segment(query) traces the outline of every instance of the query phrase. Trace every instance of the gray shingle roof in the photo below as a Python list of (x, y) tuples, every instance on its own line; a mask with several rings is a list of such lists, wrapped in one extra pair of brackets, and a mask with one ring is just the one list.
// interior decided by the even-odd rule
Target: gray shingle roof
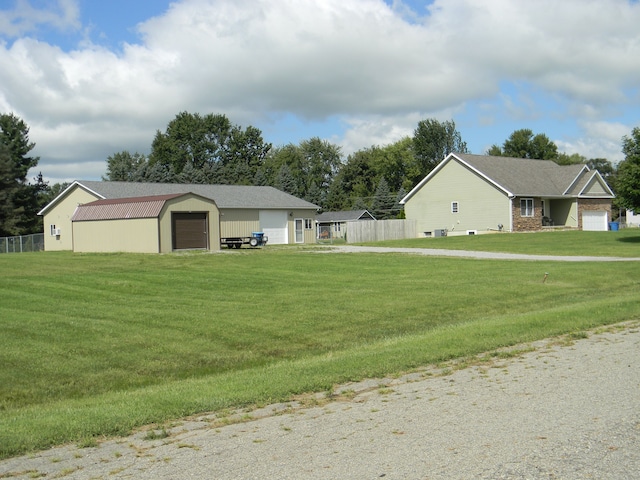
[(536, 160), (517, 158), (462, 154), (454, 154), (459, 158), (512, 194), (518, 196), (562, 196), (583, 171), (587, 171), (585, 165), (578, 164), (572, 165), (559, 165), (549, 160)]
[(375, 219), (367, 210), (361, 209), (363, 210), (342, 211), (330, 212), (324, 212), (316, 216), (316, 221), (320, 223), (329, 222), (338, 222), (353, 221), (363, 219), (363, 217), (367, 220)]
[(105, 199), (110, 199), (162, 195), (181, 193), (194, 193), (203, 197), (213, 199), (219, 208), (236, 209), (246, 208), (251, 209), (309, 209), (318, 210), (318, 206), (269, 186), (206, 185), (198, 184), (173, 184), (93, 181), (80, 181), (76, 181)]

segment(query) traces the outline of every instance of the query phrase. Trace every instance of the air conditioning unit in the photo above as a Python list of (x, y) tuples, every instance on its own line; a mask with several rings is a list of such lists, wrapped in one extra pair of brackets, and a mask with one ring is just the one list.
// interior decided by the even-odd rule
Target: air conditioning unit
[(447, 229), (436, 229), (434, 232), (434, 236), (437, 237), (442, 237), (447, 236)]
[(476, 235), (478, 234), (477, 230), (467, 230), (466, 233), (468, 235)]
[(58, 228), (54, 230), (54, 235), (56, 236), (60, 236), (61, 234), (61, 230), (62, 229)]

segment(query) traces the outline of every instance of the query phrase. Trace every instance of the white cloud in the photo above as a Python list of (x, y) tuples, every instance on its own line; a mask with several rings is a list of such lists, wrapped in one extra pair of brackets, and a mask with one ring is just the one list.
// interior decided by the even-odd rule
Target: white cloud
[(585, 136), (567, 141), (556, 141), (560, 151), (563, 151), (569, 154), (578, 153), (589, 158), (605, 158), (615, 164), (624, 159), (624, 155), (621, 150), (622, 148), (622, 137), (630, 135), (632, 129), (627, 125), (602, 121), (587, 122), (581, 122), (582, 132)]
[(38, 8), (33, 6), (29, 0), (16, 0), (14, 8), (10, 10), (0, 10), (0, 35), (8, 36), (12, 38), (27, 34), (32, 32), (41, 26), (49, 26), (61, 31), (72, 30), (80, 28), (79, 9), (77, 0), (57, 0), (57, 4), (52, 8)]
[[(344, 135), (333, 138), (347, 152), (397, 139), (412, 132), (418, 120), (434, 115), (415, 112), (442, 112), (453, 115), (463, 105), (474, 102), (483, 106), (476, 123), (480, 127), (505, 117), (513, 121), (564, 116), (581, 131), (576, 137), (590, 138), (605, 151), (609, 138), (588, 128), (614, 109), (639, 105), (638, 97), (629, 98), (629, 91), (640, 85), (640, 5), (622, 0), (538, 0), (534, 2), (457, 0), (437, 0), (425, 12), (411, 12), (402, 1), (395, 1), (391, 7), (381, 0), (184, 0), (173, 2), (165, 13), (138, 25), (140, 44), (125, 44), (116, 52), (88, 44), (72, 52), (26, 37), (15, 40), (10, 46), (0, 44), (0, 108), (20, 114), (31, 127), (31, 137), (49, 165), (104, 161), (108, 155), (124, 149), (143, 150), (149, 147), (156, 129), (162, 129), (180, 111), (225, 113), (235, 123), (256, 125), (284, 115), (314, 122), (340, 118), (345, 128)], [(20, 36), (45, 23), (61, 28), (80, 28), (77, 1), (59, 0), (54, 11), (36, 10), (23, 0), (12, 11), (0, 11), (0, 30)], [(502, 82), (521, 83), (562, 98), (551, 114), (524, 91), (515, 103), (500, 91)], [(567, 140), (566, 150), (594, 145)], [(550, 138), (563, 136), (548, 130)], [(500, 144), (504, 137), (487, 141)]]

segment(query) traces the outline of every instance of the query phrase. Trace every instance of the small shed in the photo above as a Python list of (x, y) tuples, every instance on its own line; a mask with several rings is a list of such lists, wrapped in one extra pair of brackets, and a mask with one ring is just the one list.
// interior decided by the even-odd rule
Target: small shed
[(316, 216), (317, 234), (319, 239), (345, 238), (347, 222), (353, 221), (372, 220), (377, 220), (368, 210), (359, 210), (325, 212)]
[(194, 249), (219, 250), (219, 211), (213, 200), (191, 193), (174, 194), (112, 199), (104, 199), (78, 205), (71, 219), (73, 244), (73, 252), (110, 252), (167, 253), (176, 250)]

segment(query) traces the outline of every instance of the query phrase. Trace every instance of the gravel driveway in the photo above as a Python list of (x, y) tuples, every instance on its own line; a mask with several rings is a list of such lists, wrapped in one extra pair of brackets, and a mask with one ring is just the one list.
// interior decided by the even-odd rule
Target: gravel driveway
[(272, 405), (249, 414), (254, 419), (221, 427), (213, 415), (176, 422), (165, 439), (147, 440), (145, 431), (130, 437), (105, 441), (95, 448), (59, 447), (34, 455), (0, 461), (0, 478), (131, 479), (378, 479), (638, 479), (640, 474), (640, 321), (591, 332), (586, 338), (550, 340), (517, 347), (508, 354), (477, 359), (472, 366), (443, 365), (395, 379), (378, 379), (338, 387), (332, 400), (323, 395), (285, 404)]
[(371, 246), (341, 245), (331, 247), (324, 252), (349, 253), (402, 253), (420, 255), (452, 257), (486, 259), (546, 261), (581, 262), (617, 262), (640, 261), (640, 257), (627, 258), (623, 257), (574, 256), (546, 255), (537, 255), (474, 251), (419, 248), (369, 247)]

